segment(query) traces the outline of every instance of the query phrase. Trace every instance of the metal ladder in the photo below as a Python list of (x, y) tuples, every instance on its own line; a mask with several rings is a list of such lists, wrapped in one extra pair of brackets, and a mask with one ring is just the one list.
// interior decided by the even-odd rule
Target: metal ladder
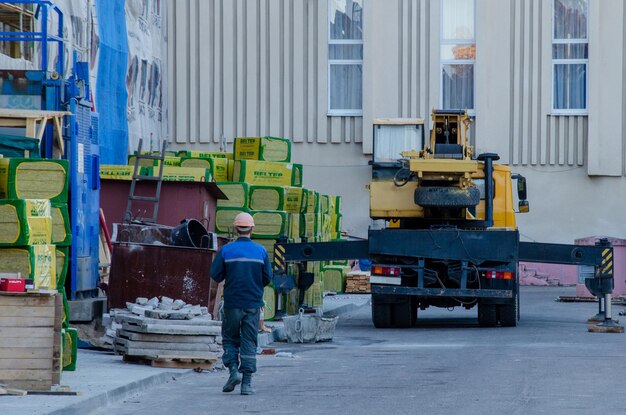
[[(124, 223), (147, 223), (152, 224), (156, 223), (157, 219), (162, 180), (165, 154), (167, 142), (163, 140), (162, 148), (159, 155), (149, 154), (142, 154), (142, 149), (143, 139), (139, 140), (137, 155), (136, 153), (133, 175), (126, 210), (124, 216)], [(152, 217), (132, 216), (132, 207), (133, 201), (142, 201), (153, 202), (153, 212)], [(138, 181), (149, 181), (156, 182), (156, 191), (154, 196), (141, 196), (135, 195), (135, 189)], [(158, 176), (148, 176), (139, 174), (141, 171), (141, 160), (159, 160), (159, 172)], [(147, 212), (144, 209), (144, 214)]]

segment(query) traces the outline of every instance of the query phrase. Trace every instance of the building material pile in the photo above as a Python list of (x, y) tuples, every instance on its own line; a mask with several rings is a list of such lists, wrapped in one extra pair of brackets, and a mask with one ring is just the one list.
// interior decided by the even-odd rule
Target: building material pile
[(127, 303), (127, 309), (113, 309), (105, 318), (110, 325), (106, 332), (105, 342), (111, 344), (115, 353), (123, 355), (126, 361), (138, 361), (147, 362), (156, 367), (189, 368), (211, 369), (222, 354), (221, 322), (213, 320), (206, 307), (186, 304), (182, 301), (164, 297), (149, 300), (145, 298), (138, 298), (135, 303)]
[(52, 292), (57, 291), (62, 295), (63, 313), (62, 331), (64, 351), (62, 367), (66, 370), (74, 370), (76, 361), (77, 341), (77, 331), (69, 327), (69, 308), (65, 292), (65, 281), (67, 274), (69, 252), (72, 240), (68, 206), (68, 186), (69, 164), (67, 160), (26, 158), (0, 158), (0, 273), (14, 275), (27, 280), (27, 289), (32, 292)]
[(346, 286), (345, 293), (364, 294), (371, 292), (370, 281), (370, 271), (352, 271), (347, 274), (346, 279)]

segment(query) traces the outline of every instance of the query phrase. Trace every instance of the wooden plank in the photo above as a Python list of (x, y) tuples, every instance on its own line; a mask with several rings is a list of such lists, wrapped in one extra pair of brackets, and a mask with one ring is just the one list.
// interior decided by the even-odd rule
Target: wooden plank
[(3, 327), (53, 327), (54, 323), (54, 319), (52, 316), (46, 317), (23, 317), (0, 317), (0, 326)]
[[(189, 350), (194, 351), (216, 351), (211, 349), (209, 344), (197, 343), (176, 343), (154, 342), (133, 341), (119, 338), (115, 340), (115, 345), (120, 345), (127, 348), (157, 349), (164, 350), (185, 351)], [(216, 347), (215, 343), (211, 343), (212, 346)]]
[(2, 369), (0, 372), (0, 384), (6, 383), (4, 381), (19, 380), (25, 380), (44, 381), (52, 379), (52, 371), (43, 369)]
[(6, 386), (8, 387), (30, 391), (49, 391), (52, 386), (51, 380), (42, 381), (30, 380), (11, 380), (10, 382), (6, 381)]
[(54, 316), (54, 306), (46, 307), (30, 307), (10, 306), (0, 305), (0, 325), (2, 325), (2, 317), (45, 317)]
[(175, 326), (177, 325), (149, 324), (138, 326), (127, 323), (123, 323), (123, 329), (127, 331), (131, 331), (139, 333), (168, 334), (189, 335), (221, 335), (221, 328), (216, 326), (187, 326), (183, 325)]
[(41, 369), (52, 370), (52, 359), (22, 359), (4, 358), (0, 358), (0, 374), (3, 369)]
[(51, 348), (15, 348), (11, 349), (7, 348), (2, 348), (4, 349), (0, 349), (0, 359), (52, 359), (53, 353)]
[(13, 294), (4, 292), (0, 294), (0, 306), (11, 306), (40, 307), (53, 307), (54, 303), (54, 295), (46, 294), (29, 294), (17, 293)]
[(131, 332), (123, 330), (117, 330), (117, 336), (123, 338), (134, 341), (155, 342), (180, 343), (195, 343), (210, 344), (215, 342), (215, 336), (182, 336), (176, 335), (154, 334), (148, 334)]
[(173, 360), (152, 360), (150, 364), (154, 367), (163, 368), (186, 369), (201, 369), (208, 370), (213, 369), (217, 361), (192, 361), (188, 362)]
[(53, 337), (52, 335), (48, 337), (29, 338), (27, 337), (0, 337), (0, 350), (7, 348), (34, 348), (32, 347), (42, 348), (46, 347), (51, 349), (53, 345)]
[(54, 332), (52, 327), (2, 327), (0, 323), (0, 338), (5, 337), (16, 337), (31, 338), (52, 337)]

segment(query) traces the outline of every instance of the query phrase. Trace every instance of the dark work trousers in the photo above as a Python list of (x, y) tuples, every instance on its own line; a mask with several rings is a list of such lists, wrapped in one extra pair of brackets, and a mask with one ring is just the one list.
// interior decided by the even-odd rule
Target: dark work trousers
[(251, 374), (256, 372), (256, 361), (257, 339), (260, 313), (258, 308), (250, 309), (228, 308), (224, 308), (223, 312), (222, 331), (224, 353), (223, 358), (223, 362), (226, 367), (233, 365), (239, 368), (239, 372), (246, 374)]

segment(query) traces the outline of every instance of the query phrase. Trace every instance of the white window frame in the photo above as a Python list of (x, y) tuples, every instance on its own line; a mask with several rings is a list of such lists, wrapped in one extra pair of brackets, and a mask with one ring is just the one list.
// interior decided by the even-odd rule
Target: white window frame
[[(360, 65), (363, 69), (363, 59), (332, 59), (328, 56), (327, 75), (328, 73), (327, 90), (327, 116), (363, 116), (363, 102), (361, 102), (361, 109), (331, 109), (331, 67), (334, 65)], [(331, 39), (331, 24), (330, 17), (332, 0), (327, 0), (327, 34), (328, 46), (327, 53), (329, 53), (330, 45), (364, 45), (363, 39)], [(361, 95), (363, 95), (363, 83), (361, 83)]]
[[(452, 64), (463, 65), (472, 65), (474, 68), (474, 94), (473, 101), (475, 107), (476, 101), (476, 84), (475, 82), (476, 58), (472, 60), (466, 59), (461, 60), (457, 59), (441, 59), (441, 52), (442, 46), (449, 45), (476, 45), (476, 0), (473, 1), (474, 16), (474, 20), (473, 24), (474, 28), (473, 39), (444, 39), (444, 24), (443, 1), (440, 4), (440, 43), (439, 47), (440, 61), (439, 71), (440, 89), (439, 93), (440, 97), (440, 109), (451, 109), (449, 108), (444, 108), (443, 75), (443, 66)], [(475, 108), (452, 108), (455, 109), (466, 109), (469, 116), (475, 116)]]
[[(559, 44), (586, 44), (589, 49), (589, 1), (587, 0), (587, 17), (586, 21), (587, 25), (586, 29), (587, 39), (559, 39), (555, 38), (555, 0), (551, 0), (551, 37), (550, 54), (552, 59), (551, 72), (552, 81), (551, 84), (551, 115), (588, 115), (588, 91), (589, 67), (588, 50), (586, 59), (558, 59), (552, 58), (554, 55), (553, 46)], [(555, 82), (555, 67), (559, 64), (584, 64), (586, 77), (585, 90), (585, 109), (559, 109), (555, 108), (555, 96), (554, 92)]]

